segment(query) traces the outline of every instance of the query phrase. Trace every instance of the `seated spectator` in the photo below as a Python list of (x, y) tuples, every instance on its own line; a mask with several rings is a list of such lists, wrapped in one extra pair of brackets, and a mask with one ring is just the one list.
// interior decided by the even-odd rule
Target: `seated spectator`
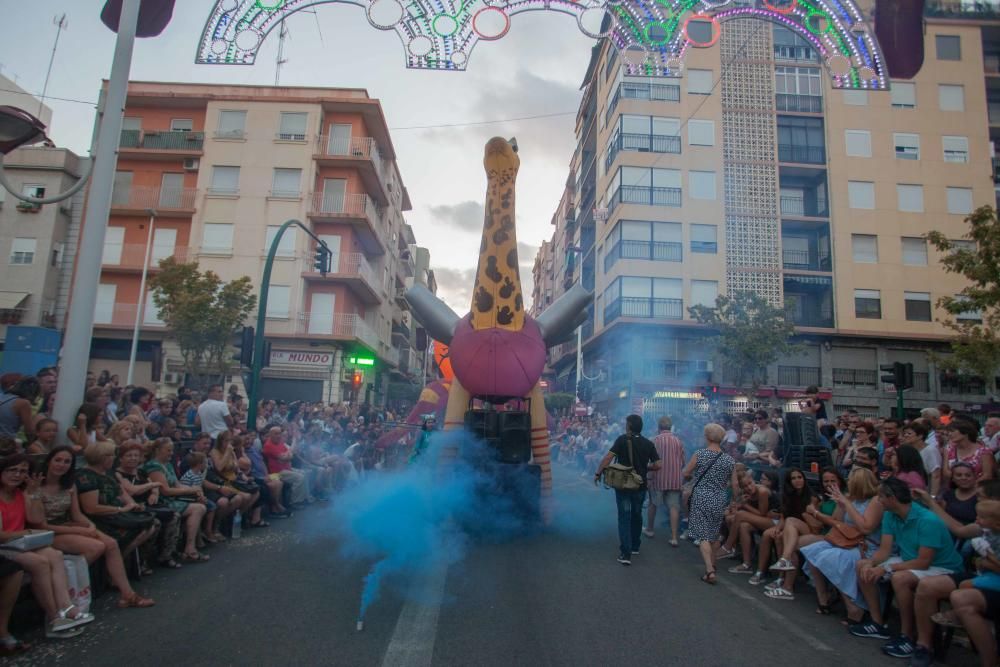
[[(94, 620), (94, 616), (75, 607), (69, 597), (67, 576), (62, 552), (49, 546), (30, 551), (5, 550), (4, 555), (30, 574), (34, 596), (46, 615), (46, 638), (66, 638), (76, 636), (82, 632), (81, 626)], [(0, 544), (22, 537), (30, 532), (26, 527), (27, 521), (44, 521), (44, 511), (39, 494), (41, 475), (29, 475), (29, 460), (26, 454), (16, 454), (0, 459)]]
[(156, 406), (149, 412), (148, 421), (160, 424), (166, 419), (172, 417), (174, 410), (174, 405), (172, 400), (168, 398), (163, 398), (156, 401)]
[[(249, 512), (254, 508), (259, 498), (259, 489), (251, 481), (244, 479), (240, 479), (237, 457), (233, 444), (234, 438), (229, 431), (224, 431), (219, 435), (209, 453), (209, 481), (219, 487), (219, 492), (231, 501), (233, 507)], [(260, 507), (255, 507), (250, 518), (250, 525), (254, 527), (263, 527), (268, 525), (260, 519)]]
[(232, 513), (230, 500), (219, 492), (222, 485), (215, 485), (209, 488), (206, 478), (208, 459), (204, 452), (192, 451), (185, 457), (185, 465), (186, 471), (180, 479), (180, 485), (195, 489), (205, 497), (207, 510), (203, 523), (201, 539), (212, 544), (225, 541), (225, 537), (218, 532), (218, 524), (217, 519), (225, 509), (225, 517)]
[(142, 597), (133, 590), (128, 579), (119, 545), (113, 538), (97, 529), (81, 510), (75, 485), (74, 457), (73, 448), (69, 446), (59, 446), (50, 451), (45, 460), (43, 470), (44, 479), (40, 488), (40, 497), (44, 510), (43, 521), (37, 524), (30, 521), (36, 527), (55, 532), (53, 548), (66, 553), (81, 555), (91, 565), (103, 556), (105, 568), (112, 583), (119, 592), (118, 607), (151, 607), (155, 602), (151, 599)]
[(268, 503), (271, 516), (282, 518), (290, 518), (293, 514), (283, 506), (283, 490), (284, 484), (279, 477), (272, 477), (268, 472), (262, 449), (261, 441), (259, 438), (252, 446), (244, 447), (243, 452), (249, 463), (245, 471), (261, 489), (265, 499)]
[(928, 444), (927, 439), (930, 431), (927, 423), (919, 419), (911, 422), (902, 428), (900, 439), (902, 445), (914, 447), (921, 455), (924, 470), (927, 476), (927, 487), (932, 495), (937, 495), (941, 486), (941, 454), (939, 449)]
[(942, 464), (942, 480), (948, 484), (951, 480), (951, 467), (954, 463), (961, 462), (967, 463), (972, 467), (977, 479), (993, 479), (995, 475), (995, 462), (991, 451), (978, 440), (979, 436), (978, 427), (974, 424), (964, 419), (954, 419), (947, 428), (948, 443), (944, 453)]
[(76, 455), (82, 455), (86, 447), (106, 438), (102, 417), (103, 411), (97, 403), (84, 403), (79, 408), (75, 420), (75, 424), (67, 429), (66, 435)]
[(267, 464), (267, 469), (270, 477), (277, 478), (290, 487), (291, 494), (290, 499), (292, 505), (299, 505), (314, 501), (308, 495), (307, 480), (303, 473), (292, 468), (293, 451), (283, 440), (283, 430), (281, 426), (273, 425), (268, 430), (268, 436), (263, 445), (262, 451)]
[(875, 440), (875, 429), (873, 425), (867, 422), (859, 422), (852, 427), (849, 426), (842, 441), (842, 445), (849, 439), (849, 443), (843, 450), (841, 454), (841, 467), (849, 474), (850, 470), (856, 465), (857, 452), (864, 448), (868, 448), (875, 452), (876, 461), (878, 456), (876, 448), (874, 450)]
[(887, 452), (886, 457), (886, 464), (892, 472), (892, 476), (903, 481), (912, 489), (916, 488), (924, 490), (928, 488), (928, 477), (923, 465), (923, 460), (916, 448), (906, 445), (902, 445)]
[(180, 522), (181, 516), (170, 507), (160, 493), (161, 488), (159, 484), (150, 480), (148, 476), (140, 467), (144, 461), (144, 448), (136, 440), (129, 440), (118, 451), (119, 464), (115, 472), (116, 477), (124, 490), (135, 500), (143, 504), (160, 522), (161, 528), (157, 538), (157, 561), (160, 566), (171, 568), (181, 567), (174, 558), (180, 533)]
[(144, 444), (148, 439), (146, 433), (146, 429), (148, 422), (142, 417), (135, 414), (129, 414), (121, 420), (132, 424), (132, 437)]
[(128, 397), (129, 403), (126, 413), (126, 417), (138, 417), (145, 423), (148, 414), (152, 408), (153, 396), (151, 391), (143, 387), (135, 387), (131, 391)]
[(133, 423), (127, 420), (119, 420), (111, 426), (107, 433), (107, 438), (117, 446), (120, 446), (130, 439), (137, 438), (137, 434), (134, 432)]
[(172, 441), (165, 439), (160, 439), (154, 442), (149, 453), (150, 457), (142, 469), (148, 474), (149, 480), (160, 485), (160, 494), (172, 510), (180, 514), (185, 523), (185, 546), (182, 556), (182, 560), (199, 563), (209, 560), (209, 556), (201, 553), (197, 550), (197, 539), (200, 525), (207, 509), (205, 496), (199, 490), (180, 485), (172, 464), (174, 445)]
[(746, 472), (740, 479), (740, 484), (743, 494), (743, 500), (727, 518), (729, 533), (726, 541), (720, 549), (718, 558), (731, 558), (735, 552), (735, 546), (738, 540), (741, 550), (742, 560), (740, 565), (730, 568), (728, 572), (738, 574), (752, 574), (751, 557), (754, 532), (762, 532), (773, 527), (775, 521), (780, 519), (779, 509), (780, 502), (772, 491), (773, 476), (763, 475), (760, 484), (755, 483), (752, 475)]
[[(797, 552), (800, 543), (804, 545), (821, 540), (819, 534), (823, 525), (817, 517), (820, 498), (814, 496), (802, 471), (792, 467), (786, 474), (785, 483), (782, 490), (782, 518), (778, 525), (770, 530), (774, 533), (773, 538), (779, 550), (780, 556), (770, 569), (782, 573), (772, 586), (765, 588), (765, 595), (771, 599), (786, 600), (794, 599), (793, 587), (799, 564)], [(833, 470), (826, 470), (822, 476), (822, 481), (838, 488), (844, 482)], [(758, 558), (758, 571), (763, 570), (769, 556), (769, 552), (764, 558)]]
[(9, 391), (0, 394), (0, 436), (21, 439), (22, 444), (29, 444), (35, 440), (35, 431), (33, 406), (41, 395), (41, 388), (36, 378), (30, 376), (19, 379)]
[[(786, 472), (781, 491), (780, 515), (777, 523), (763, 532), (761, 542), (758, 548), (758, 567), (748, 582), (752, 585), (759, 585), (764, 581), (770, 556), (771, 546), (775, 545), (781, 550), (780, 540), (786, 528), (791, 528), (790, 536), (794, 531), (797, 544), (798, 534), (811, 534), (812, 530), (805, 522), (803, 516), (808, 506), (816, 502), (801, 470), (792, 467)], [(790, 561), (779, 563), (781, 567), (773, 568), (783, 571), (792, 567)]]
[(976, 506), (978, 498), (976, 478), (972, 466), (966, 463), (958, 462), (951, 465), (951, 486), (944, 491), (936, 501), (950, 517), (962, 525), (966, 525), (974, 523), (976, 519)]
[(13, 561), (0, 554), (0, 657), (7, 657), (17, 655), (30, 649), (31, 645), (20, 640), (11, 634), (9, 628), (9, 621), (18, 598), (23, 580), (23, 570)]
[(878, 473), (878, 451), (873, 447), (861, 447), (855, 453), (852, 468), (857, 467), (861, 467), (870, 470), (877, 475)]
[[(35, 439), (26, 449), (27, 454), (35, 456), (46, 456), (53, 450), (58, 432), (58, 425), (56, 421), (48, 418), (42, 418), (36, 422), (35, 427), (36, 430)], [(78, 452), (73, 447), (74, 454)]]
[[(883, 652), (892, 657), (909, 658), (916, 651), (914, 606), (915, 592), (921, 579), (961, 572), (963, 565), (947, 527), (934, 513), (918, 503), (913, 503), (910, 488), (901, 480), (890, 478), (883, 481), (879, 490), (879, 498), (886, 511), (882, 521), (882, 533), (878, 550), (869, 558), (858, 561), (857, 570), (861, 590), (869, 609), (871, 621), (850, 625), (850, 633), (856, 636), (890, 640), (890, 635), (881, 606), (881, 597), (877, 584), (888, 574), (901, 617), (901, 635), (882, 646)], [(894, 548), (898, 548), (900, 556), (891, 556)]]

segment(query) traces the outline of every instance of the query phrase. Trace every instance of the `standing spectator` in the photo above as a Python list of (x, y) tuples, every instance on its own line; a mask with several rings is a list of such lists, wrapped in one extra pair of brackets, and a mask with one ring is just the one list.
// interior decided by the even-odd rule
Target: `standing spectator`
[(879, 454), (880, 470), (884, 477), (889, 475), (891, 469), (887, 460), (887, 456), (892, 454), (895, 449), (900, 445), (899, 434), (902, 425), (900, 421), (894, 418), (887, 418), (883, 420), (879, 430), (881, 436), (878, 441), (877, 450)]
[(49, 367), (39, 370), (36, 376), (38, 381), (41, 392), (40, 399), (36, 403), (34, 413), (48, 416), (52, 411), (54, 399), (57, 387), (57, 370), (53, 367)]
[(983, 426), (981, 439), (984, 445), (988, 447), (995, 455), (1000, 447), (1000, 417), (994, 413), (990, 413)]
[(124, 391), (121, 387), (114, 386), (109, 389), (109, 401), (106, 407), (104, 418), (106, 424), (110, 426), (118, 422), (120, 418), (124, 415)]
[(921, 417), (927, 424), (929, 432), (926, 437), (926, 441), (928, 445), (936, 449), (946, 444), (938, 441), (937, 432), (943, 425), (940, 418), (940, 412), (935, 408), (922, 408), (920, 412)]
[(126, 416), (135, 416), (141, 418), (145, 424), (147, 420), (147, 416), (151, 408), (154, 396), (151, 391), (143, 387), (137, 387), (133, 389), (129, 395), (129, 404)]
[[(877, 583), (888, 574), (901, 616), (901, 635), (883, 646), (883, 652), (893, 657), (908, 658), (915, 652), (914, 594), (918, 584), (922, 578), (961, 572), (963, 565), (947, 527), (934, 513), (920, 505), (913, 503), (910, 488), (901, 480), (890, 478), (883, 481), (879, 490), (879, 498), (886, 511), (882, 521), (882, 534), (879, 548), (871, 557), (858, 562), (858, 580), (872, 620), (850, 626), (850, 633), (856, 636), (890, 640), (881, 605), (881, 597)], [(891, 556), (894, 547), (899, 549), (899, 556)]]
[(207, 399), (198, 406), (197, 419), (201, 426), (202, 432), (208, 433), (214, 440), (221, 433), (231, 428), (234, 423), (227, 404), (223, 399), (223, 387), (217, 384), (209, 387)]
[(940, 414), (940, 420), (941, 424), (947, 426), (951, 424), (954, 417), (952, 409), (950, 405), (946, 403), (942, 403), (937, 406), (937, 409)]
[(640, 434), (644, 423), (639, 415), (632, 414), (625, 419), (625, 433), (617, 439), (611, 449), (601, 461), (595, 475), (595, 484), (599, 479), (604, 469), (615, 459), (621, 464), (626, 464), (634, 468), (636, 473), (642, 478), (642, 485), (636, 490), (615, 490), (618, 519), (618, 528), (620, 544), (618, 562), (626, 566), (631, 565), (631, 556), (639, 553), (641, 542), (642, 516), (642, 506), (647, 490), (646, 480), (649, 470), (657, 471), (662, 466), (654, 444)]
[(780, 442), (780, 435), (771, 425), (768, 413), (765, 409), (759, 409), (754, 414), (754, 421), (757, 429), (750, 438), (749, 443), (755, 446), (758, 453), (759, 458), (766, 459), (771, 455), (776, 455)]
[(927, 486), (932, 495), (937, 495), (940, 489), (942, 461), (939, 449), (928, 444), (927, 440), (929, 433), (928, 423), (921, 419), (908, 423), (901, 431), (901, 445), (914, 447), (920, 454), (925, 472), (927, 476)]
[(873, 449), (877, 458), (877, 450), (874, 450), (875, 440), (875, 427), (867, 422), (861, 422), (853, 426), (849, 425), (841, 442), (841, 467), (847, 474), (856, 465), (856, 456), (858, 451), (863, 448)]
[(69, 427), (66, 432), (69, 442), (73, 444), (78, 454), (82, 455), (87, 446), (105, 438), (102, 416), (102, 409), (97, 403), (84, 403), (79, 408), (76, 417), (75, 425)]
[[(696, 451), (683, 471), (684, 478), (694, 479), (689, 502), (688, 537), (697, 541), (705, 567), (705, 573), (701, 578), (705, 583), (716, 584), (716, 554), (719, 548), (719, 534), (728, 502), (726, 492), (727, 486), (731, 486), (734, 497), (739, 494), (739, 484), (735, 470), (736, 462), (720, 448), (725, 430), (717, 424), (711, 423), (704, 427), (705, 448)], [(766, 424), (767, 415), (765, 411), (757, 411), (758, 420), (762, 412)]]
[(35, 434), (33, 407), (41, 394), (41, 389), (37, 379), (33, 377), (24, 377), (16, 382), (10, 390), (0, 395), (0, 436), (12, 438), (20, 438), (22, 432), (24, 438), (23, 443), (28, 444), (34, 440)]
[(54, 448), (56, 438), (58, 434), (58, 425), (56, 421), (48, 418), (42, 418), (35, 423), (36, 435), (35, 440), (27, 447), (26, 452), (30, 455), (46, 456)]
[(290, 487), (290, 501), (292, 505), (299, 505), (313, 501), (308, 495), (308, 488), (306, 476), (300, 471), (293, 469), (291, 463), (294, 455), (291, 449), (283, 440), (283, 430), (281, 426), (274, 425), (269, 428), (267, 438), (263, 445), (262, 452), (266, 462), (269, 477), (281, 480), (282, 483)]
[(646, 527), (643, 533), (648, 537), (653, 537), (657, 508), (666, 506), (669, 511), (671, 534), (670, 546), (677, 547), (680, 518), (680, 507), (683, 483), (684, 451), (682, 443), (671, 431), (672, 421), (668, 416), (662, 416), (658, 422), (659, 434), (652, 440), (662, 465), (648, 478), (649, 496)]
[(942, 477), (947, 482), (951, 482), (951, 467), (957, 462), (964, 462), (969, 464), (976, 474), (977, 480), (994, 479), (996, 463), (989, 449), (978, 441), (978, 428), (975, 424), (964, 419), (955, 419), (948, 427), (948, 434), (949, 440), (943, 459), (943, 470)]

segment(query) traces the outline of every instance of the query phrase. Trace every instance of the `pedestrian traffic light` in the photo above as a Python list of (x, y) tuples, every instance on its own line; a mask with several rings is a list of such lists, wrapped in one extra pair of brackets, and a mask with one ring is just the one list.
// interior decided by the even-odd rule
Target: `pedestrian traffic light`
[(360, 370), (355, 370), (353, 374), (352, 382), (352, 386), (356, 389), (360, 389), (364, 379), (364, 371)]
[(232, 357), (234, 361), (238, 361), (242, 367), (248, 367), (252, 366), (255, 335), (254, 327), (244, 326), (241, 331), (239, 341), (234, 345), (235, 351)]
[(322, 243), (317, 243), (314, 259), (314, 268), (324, 276), (330, 272), (332, 255), (330, 251), (326, 245)]
[(914, 386), (913, 367), (912, 363), (895, 362), (891, 364), (880, 365), (879, 370), (887, 374), (881, 376), (881, 382), (891, 384), (898, 390), (910, 389)]

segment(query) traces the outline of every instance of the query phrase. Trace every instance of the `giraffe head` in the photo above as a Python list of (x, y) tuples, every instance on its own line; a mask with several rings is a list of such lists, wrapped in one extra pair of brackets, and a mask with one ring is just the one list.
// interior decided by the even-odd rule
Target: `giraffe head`
[(492, 173), (502, 174), (507, 173), (512, 180), (516, 178), (520, 163), (516, 138), (508, 140), (495, 136), (486, 143), (484, 158), (484, 167), (489, 178)]

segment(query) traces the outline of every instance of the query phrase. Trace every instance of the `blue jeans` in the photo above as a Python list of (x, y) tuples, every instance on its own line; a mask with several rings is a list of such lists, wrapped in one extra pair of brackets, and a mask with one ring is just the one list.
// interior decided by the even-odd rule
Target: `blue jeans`
[(618, 513), (618, 527), (620, 543), (620, 554), (628, 559), (633, 551), (638, 552), (640, 547), (642, 524), (642, 509), (647, 489), (643, 488), (638, 490), (626, 491), (616, 490), (615, 494)]

